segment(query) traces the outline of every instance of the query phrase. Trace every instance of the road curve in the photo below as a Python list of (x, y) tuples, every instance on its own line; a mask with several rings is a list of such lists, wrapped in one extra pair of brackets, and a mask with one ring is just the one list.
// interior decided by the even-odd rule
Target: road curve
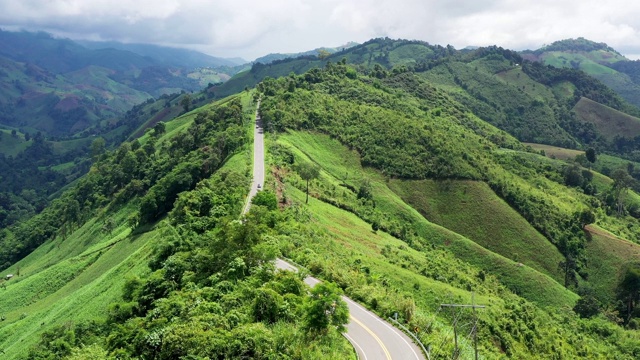
[[(418, 347), (413, 343), (409, 337), (402, 332), (352, 300), (344, 296), (342, 296), (350, 311), (350, 319), (345, 336), (352, 344), (361, 360), (423, 360), (424, 356)], [(264, 184), (264, 138), (262, 122), (256, 110), (256, 124), (254, 130), (254, 144), (253, 179), (250, 192), (243, 213), (249, 212), (251, 200)], [(279, 269), (297, 272), (297, 268), (291, 264), (281, 259), (276, 259), (276, 267)], [(304, 278), (305, 283), (312, 288), (321, 281), (311, 276)]]

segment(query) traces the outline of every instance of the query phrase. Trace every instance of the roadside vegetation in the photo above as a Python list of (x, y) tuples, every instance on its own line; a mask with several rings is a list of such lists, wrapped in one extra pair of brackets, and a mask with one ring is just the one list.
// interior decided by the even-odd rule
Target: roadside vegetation
[[(253, 89), (196, 109), (187, 96), (172, 99), (185, 113), (172, 121), (148, 123), (145, 135), (111, 150), (96, 146), (91, 170), (38, 215), (2, 231), (0, 266), (15, 277), (2, 283), (8, 296), (0, 299), (0, 334), (6, 335), (0, 347), (10, 357), (35, 359), (128, 358), (355, 358), (352, 347), (340, 334), (348, 318), (337, 299), (342, 292), (385, 318), (395, 316), (432, 348), (432, 358), (448, 359), (454, 351), (453, 323), (459, 324), (461, 356), (472, 356), (472, 311), (442, 311), (440, 303), (474, 303), (488, 306), (477, 312), (479, 348), (484, 358), (638, 358), (640, 354), (639, 318), (638, 213), (634, 163), (601, 154), (611, 143), (587, 140), (592, 127), (575, 121), (569, 110), (581, 96), (594, 96), (611, 107), (624, 110), (627, 104), (582, 73), (523, 64), (517, 54), (496, 47), (458, 54), (453, 49), (380, 39), (343, 52), (345, 60), (322, 59), (322, 68), (262, 81)], [(268, 176), (248, 215), (240, 214), (250, 182), (252, 120), (257, 99), (267, 135)], [(278, 256), (288, 257), (305, 268), (300, 275), (275, 270), (273, 260)], [(327, 281), (327, 286), (310, 291), (301, 280), (307, 271)], [(519, 140), (547, 142), (565, 156), (544, 157), (547, 150)], [(584, 154), (558, 150), (557, 146), (585, 147)], [(417, 51), (429, 61), (407, 61)], [(346, 65), (357, 58), (367, 66)], [(74, 320), (64, 315), (78, 311)]]
[[(258, 87), (265, 95), (261, 109), (262, 119), (278, 140), (272, 146), (275, 180), (306, 192), (305, 179), (287, 176), (297, 171), (296, 161), (319, 164), (323, 170), (309, 191), (313, 197), (351, 213), (370, 224), (372, 231), (384, 231), (403, 241), (407, 247), (426, 252), (442, 248), (478, 271), (490, 273), (511, 292), (523, 297), (549, 313), (578, 304), (575, 317), (601, 315), (600, 321), (615, 328), (622, 324), (634, 329), (636, 322), (615, 315), (629, 312), (622, 304), (633, 274), (633, 259), (614, 264), (616, 275), (604, 281), (612, 291), (607, 298), (591, 291), (604, 277), (590, 278), (589, 273), (593, 253), (585, 250), (591, 236), (587, 225), (594, 223), (609, 229), (621, 237), (635, 239), (631, 203), (609, 202), (609, 194), (630, 194), (622, 178), (605, 184), (599, 192), (591, 182), (595, 175), (587, 167), (543, 158), (498, 129), (484, 125), (443, 92), (431, 87), (410, 73), (389, 74), (382, 83), (371, 77), (351, 73), (349, 66), (339, 63), (303, 75), (265, 81)], [(477, 215), (494, 211), (496, 219), (474, 217), (474, 202), (479, 202)], [(583, 304), (594, 299), (598, 310), (594, 313), (586, 312)], [(352, 152), (330, 155), (338, 146), (346, 146)], [(282, 202), (290, 200), (284, 186)], [(361, 166), (372, 169), (354, 175)], [(514, 228), (510, 233), (506, 226), (511, 220)], [(632, 330), (622, 338), (633, 338)]]

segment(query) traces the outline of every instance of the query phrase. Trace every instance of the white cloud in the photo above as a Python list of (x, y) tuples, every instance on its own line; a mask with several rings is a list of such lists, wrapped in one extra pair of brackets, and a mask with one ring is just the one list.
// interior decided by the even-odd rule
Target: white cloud
[(624, 53), (640, 53), (640, 4), (626, 0), (569, 0), (565, 1), (549, 0), (451, 0), (266, 0), (146, 0), (130, 1), (96, 0), (0, 0), (0, 27), (48, 31), (73, 38), (87, 38), (184, 46), (198, 49), (220, 56), (241, 56), (252, 58), (271, 52), (294, 52), (321, 46), (334, 46), (350, 41), (365, 41), (373, 37), (388, 36), (394, 38), (420, 39), (431, 43), (461, 47), (469, 45), (497, 45), (515, 49), (534, 48), (561, 39), (580, 36), (596, 41), (605, 42)]

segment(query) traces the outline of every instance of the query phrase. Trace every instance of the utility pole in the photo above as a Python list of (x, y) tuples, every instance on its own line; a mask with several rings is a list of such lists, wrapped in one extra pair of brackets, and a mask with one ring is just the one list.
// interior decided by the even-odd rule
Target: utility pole
[(485, 308), (485, 305), (475, 305), (474, 297), (474, 293), (472, 293), (472, 304), (441, 304), (440, 307), (443, 308), (448, 307), (452, 310), (454, 333), (454, 352), (452, 358), (453, 360), (457, 359), (459, 355), (459, 351), (457, 337), (457, 320), (455, 316), (455, 308), (472, 308), (474, 317), (473, 337), (475, 357), (475, 360), (478, 360), (477, 339), (477, 325), (478, 321), (476, 313), (476, 308)]

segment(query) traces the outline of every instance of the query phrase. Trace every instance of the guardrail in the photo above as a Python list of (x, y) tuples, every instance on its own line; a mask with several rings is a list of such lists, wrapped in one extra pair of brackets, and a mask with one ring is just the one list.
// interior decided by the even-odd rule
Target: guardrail
[(396, 324), (399, 327), (406, 333), (412, 337), (422, 349), (428, 360), (432, 360), (430, 358), (430, 354), (428, 350), (422, 343), (417, 336), (413, 334), (410, 330), (400, 323), (395, 319), (389, 316), (389, 320)]

